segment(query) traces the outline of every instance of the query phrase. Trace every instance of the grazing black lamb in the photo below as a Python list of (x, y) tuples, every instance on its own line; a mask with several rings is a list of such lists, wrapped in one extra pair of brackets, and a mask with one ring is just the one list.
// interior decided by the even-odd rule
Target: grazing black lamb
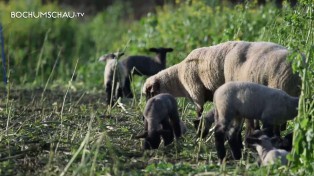
[(130, 81), (132, 72), (137, 75), (142, 75), (151, 76), (166, 68), (166, 58), (167, 52), (171, 52), (174, 50), (171, 48), (150, 48), (149, 51), (151, 52), (155, 52), (156, 54), (155, 58), (153, 58), (146, 56), (137, 56), (139, 55), (134, 56), (130, 56), (125, 59), (122, 61), (125, 66), (127, 70), (127, 76), (125, 80), (125, 84), (124, 93), (128, 98), (132, 98), (133, 96), (130, 86)]
[(186, 130), (184, 123), (180, 120), (177, 108), (177, 103), (175, 99), (172, 95), (166, 93), (164, 94), (160, 94), (148, 100), (144, 112), (144, 132), (136, 136), (138, 138), (145, 138), (144, 149), (156, 149), (159, 147), (161, 140), (161, 136), (164, 141), (164, 145), (166, 146), (173, 142), (174, 138), (174, 134), (178, 138), (182, 136), (182, 135)]
[(228, 82), (217, 89), (214, 95), (215, 115), (215, 140), (216, 148), (220, 162), (223, 160), (226, 154), (224, 143), (227, 136), (234, 159), (241, 159), (241, 154), (242, 144), (241, 131), (244, 118), (248, 119), (261, 120), (264, 124), (277, 125), (284, 124), (287, 120), (291, 120), (297, 116), (298, 110), (297, 111), (299, 98), (290, 96), (285, 92), (281, 90), (267, 87), (259, 84), (248, 82)]

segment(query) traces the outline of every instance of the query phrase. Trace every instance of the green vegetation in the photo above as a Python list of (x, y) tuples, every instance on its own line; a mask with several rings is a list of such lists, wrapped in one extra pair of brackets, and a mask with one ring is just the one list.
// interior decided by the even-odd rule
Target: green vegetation
[[(7, 55), (9, 83), (6, 87), (1, 82), (0, 91), (0, 175), (71, 175), (103, 175), (107, 173), (117, 175), (181, 175), (202, 173), (206, 174), (269, 175), (313, 175), (314, 169), (314, 109), (314, 32), (314, 5), (311, 0), (300, 0), (298, 6), (293, 9), (285, 5), (281, 10), (269, 3), (264, 6), (258, 6), (254, 3), (231, 6), (225, 2), (198, 0), (192, 0), (158, 8), (156, 13), (151, 13), (137, 21), (132, 20), (132, 9), (128, 9), (128, 4), (120, 1), (93, 16), (86, 15), (82, 18), (66, 19), (10, 19), (10, 11), (73, 11), (61, 7), (55, 3), (41, 4), (39, 0), (28, 1), (16, 0), (8, 3), (0, 2), (0, 21), (4, 27), (5, 49)], [(178, 99), (181, 117), (188, 127), (188, 131), (184, 138), (171, 145), (155, 151), (142, 152), (140, 140), (133, 139), (134, 135), (140, 132), (143, 128), (141, 113), (145, 105), (144, 98), (141, 98), (140, 91), (144, 78), (137, 78), (132, 85), (136, 93), (134, 100), (123, 99), (111, 109), (104, 105), (103, 72), (104, 64), (98, 62), (98, 57), (105, 53), (125, 50), (126, 55), (137, 54), (147, 54), (145, 48), (163, 46), (172, 47), (176, 50), (168, 56), (168, 66), (178, 63), (185, 58), (190, 51), (196, 48), (220, 43), (229, 40), (268, 41), (278, 43), (291, 49), (292, 54), (290, 59), (296, 72), (303, 78), (299, 114), (294, 123), (290, 123), (288, 129), (295, 131), (294, 146), (289, 167), (275, 165), (270, 167), (259, 168), (255, 159), (257, 153), (245, 148), (242, 161), (228, 160), (226, 165), (218, 166), (212, 136), (205, 140), (196, 140), (192, 120), (195, 116), (194, 106), (185, 99)], [(206, 112), (212, 104), (206, 104)], [(306, 56), (304, 61), (301, 52)], [(0, 77), (4, 76), (1, 70)]]

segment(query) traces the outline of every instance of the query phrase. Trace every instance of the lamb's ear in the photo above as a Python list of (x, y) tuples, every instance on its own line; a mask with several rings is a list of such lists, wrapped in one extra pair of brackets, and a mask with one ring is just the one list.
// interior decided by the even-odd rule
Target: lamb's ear
[(106, 54), (108, 55), (104, 55), (99, 58), (99, 61), (104, 61), (104, 62), (108, 60), (109, 59), (114, 59), (115, 57), (115, 55), (113, 54)]
[(261, 144), (261, 140), (257, 138), (251, 137), (247, 137), (246, 140), (247, 143), (252, 145), (255, 144)]
[(283, 141), (283, 139), (277, 136), (272, 137), (270, 138), (270, 142), (273, 144), (276, 144), (278, 141), (278, 143), (282, 143)]
[(148, 136), (148, 132), (146, 131), (143, 132), (135, 136), (135, 138), (146, 138)]
[(175, 49), (171, 48), (165, 48), (165, 51), (167, 52), (171, 52)]
[(147, 51), (154, 52), (158, 52), (158, 49), (156, 48), (149, 48), (149, 50)]
[(250, 136), (254, 138), (257, 138), (261, 136), (266, 134), (267, 133), (267, 129), (265, 127), (264, 129), (258, 130), (254, 130)]
[(113, 54), (116, 56), (114, 57), (118, 57), (118, 58), (124, 55), (124, 52), (117, 52)]

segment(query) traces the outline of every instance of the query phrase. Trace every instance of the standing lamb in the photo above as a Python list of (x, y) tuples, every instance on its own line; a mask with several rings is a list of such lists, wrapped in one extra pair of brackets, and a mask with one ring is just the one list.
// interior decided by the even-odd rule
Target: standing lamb
[(143, 87), (143, 93), (150, 97), (160, 93), (169, 93), (177, 97), (186, 97), (193, 101), (196, 106), (198, 118), (202, 114), (204, 102), (213, 100), (213, 94), (217, 88), (226, 82), (233, 81), (247, 81), (262, 84), (266, 86), (283, 90), (292, 96), (298, 96), (300, 92), (300, 86), (301, 81), (299, 76), (293, 73), (291, 65), (286, 59), (289, 53), (286, 48), (277, 44), (268, 42), (255, 42), (231, 41), (213, 46), (200, 48), (194, 50), (180, 63), (161, 71), (155, 75), (148, 78)]
[(130, 56), (125, 59), (122, 61), (125, 66), (127, 70), (127, 76), (125, 80), (124, 94), (129, 98), (133, 97), (130, 86), (130, 81), (132, 72), (134, 73), (132, 74), (151, 76), (166, 68), (166, 56), (167, 52), (171, 52), (174, 50), (171, 48), (150, 48), (149, 51), (151, 52), (155, 52), (156, 54), (155, 58), (153, 58), (146, 56)]
[[(224, 144), (226, 137), (227, 137), (234, 159), (241, 159), (241, 153), (242, 143), (241, 134), (241, 130), (244, 118), (255, 120), (261, 120), (264, 124), (275, 125), (279, 125), (284, 123), (288, 120), (294, 119), (298, 113), (298, 106), (299, 98), (290, 96), (285, 92), (281, 90), (267, 87), (259, 84), (248, 82), (228, 82), (217, 89), (214, 95), (215, 115), (215, 140), (216, 148), (220, 162), (223, 160), (226, 154)], [(228, 137), (226, 135), (227, 132)]]
[(177, 107), (177, 103), (175, 99), (172, 95), (164, 93), (166, 94), (160, 94), (148, 100), (144, 112), (144, 132), (135, 137), (140, 138), (145, 138), (144, 149), (157, 149), (159, 146), (161, 141), (160, 136), (164, 139), (164, 145), (166, 146), (173, 142), (174, 138), (174, 134), (178, 139), (187, 130), (183, 122), (179, 118)]
[(285, 150), (281, 149), (278, 149), (273, 146), (271, 140), (268, 136), (264, 135), (261, 136), (257, 138), (252, 137), (248, 137), (246, 140), (249, 145), (255, 146), (256, 149), (260, 158), (261, 164), (263, 166), (275, 163), (277, 159), (280, 159), (282, 165), (287, 165), (288, 161), (286, 157), (289, 152)]
[[(111, 96), (112, 94), (114, 97), (114, 99), (116, 99), (123, 96), (123, 91), (124, 83), (126, 76), (126, 70), (123, 64), (116, 59), (124, 54), (125, 53), (114, 53), (110, 54), (104, 55), (99, 58), (99, 61), (102, 61), (107, 62), (105, 67), (104, 76), (104, 81), (106, 96), (106, 102), (108, 105), (112, 105), (113, 100)], [(113, 95), (112, 93), (113, 90)]]

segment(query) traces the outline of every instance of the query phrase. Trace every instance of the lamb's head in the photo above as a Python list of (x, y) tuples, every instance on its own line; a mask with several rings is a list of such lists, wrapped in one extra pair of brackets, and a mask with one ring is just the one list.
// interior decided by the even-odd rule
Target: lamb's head
[(144, 84), (142, 91), (143, 94), (146, 95), (146, 99), (148, 100), (148, 99), (153, 97), (158, 94), (161, 93), (160, 90), (160, 83), (158, 79), (154, 76), (152, 76), (148, 78)]
[(123, 55), (125, 54), (122, 52), (115, 52), (117, 53), (112, 53), (104, 55), (99, 58), (99, 61), (101, 61), (105, 62), (110, 59), (116, 59), (122, 56)]
[[(257, 132), (255, 135), (255, 136), (248, 136), (246, 139), (247, 144), (250, 146), (256, 147), (256, 148), (259, 153), (262, 152), (263, 149), (270, 149), (274, 148), (274, 145), (279, 145), (277, 144), (281, 142), (279, 141), (282, 140), (278, 137), (273, 137), (271, 138), (261, 132)], [(260, 135), (261, 136), (256, 136), (258, 135)], [(258, 131), (257, 129), (256, 131)]]
[[(279, 137), (281, 136), (275, 136), (271, 137), (271, 138), (267, 136), (268, 130), (269, 129), (263, 129), (261, 130), (256, 130), (251, 133), (253, 134), (249, 134), (251, 135), (247, 137), (246, 141), (250, 148), (251, 147), (254, 145), (251, 143), (249, 143), (252, 138), (259, 138), (263, 136), (264, 136), (265, 139), (265, 135), (274, 147), (287, 150), (291, 150), (292, 144), (292, 133), (290, 133), (284, 138)], [(249, 137), (249, 142), (248, 140)]]
[[(168, 133), (172, 131), (167, 130), (159, 129), (157, 130), (153, 130), (149, 132), (148, 131), (144, 131), (144, 132), (136, 136), (136, 138), (145, 138), (145, 140), (143, 146), (144, 150), (151, 149), (157, 149), (159, 146), (161, 142), (161, 137), (162, 135), (167, 136)], [(166, 142), (165, 140), (165, 146), (166, 144), (167, 140)]]

